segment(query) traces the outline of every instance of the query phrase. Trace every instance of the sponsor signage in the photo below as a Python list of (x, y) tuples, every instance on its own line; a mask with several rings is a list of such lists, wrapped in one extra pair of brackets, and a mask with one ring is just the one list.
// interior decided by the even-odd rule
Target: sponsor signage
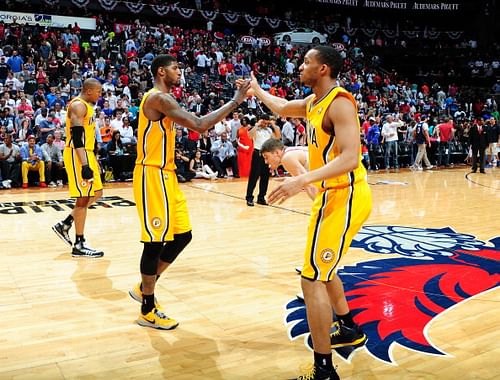
[(271, 44), (271, 40), (269, 38), (265, 37), (255, 38), (251, 36), (246, 35), (241, 37), (240, 40), (243, 44), (252, 45), (253, 45), (255, 41), (259, 40), (262, 46), (268, 46)]
[(343, 44), (341, 43), (333, 43), (332, 46), (334, 49), (340, 52), (344, 50), (345, 50), (345, 48)]
[(369, 8), (388, 9), (414, 11), (458, 11), (463, 10), (464, 7), (462, 3), (448, 2), (440, 1), (442, 2), (422, 1), (393, 1), (371, 0), (316, 0), (316, 2), (320, 3), (352, 7)]
[(72, 17), (53, 15), (46, 14), (28, 13), (14, 12), (0, 11), (0, 21), (2, 21), (6, 24), (14, 23), (32, 25), (38, 24), (41, 26), (59, 28), (65, 28), (72, 24), (77, 23), (80, 28), (86, 30), (96, 30), (96, 22), (94, 18)]

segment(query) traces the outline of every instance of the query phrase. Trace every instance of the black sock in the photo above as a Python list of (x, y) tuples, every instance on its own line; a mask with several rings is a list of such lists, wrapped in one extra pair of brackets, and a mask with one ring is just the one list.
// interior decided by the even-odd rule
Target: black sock
[(73, 218), (71, 214), (69, 214), (67, 218), (63, 220), (63, 223), (69, 226), (71, 226), (74, 219)]
[(315, 352), (314, 353), (314, 363), (318, 366), (324, 369), (329, 370), (333, 369), (332, 355), (331, 353), (327, 354), (323, 354)]
[(154, 294), (150, 295), (143, 295), (141, 310), (142, 314), (145, 315), (147, 314), (154, 309), (155, 305), (154, 298)]
[(353, 318), (351, 312), (346, 313), (348, 314), (342, 315), (337, 315), (337, 317), (339, 321), (342, 325), (344, 325), (349, 328), (353, 328), (355, 324), (355, 323), (353, 320)]
[[(141, 293), (143, 290), (142, 283), (141, 281), (140, 288)], [(156, 280), (157, 282), (160, 277), (160, 275), (156, 275)]]
[(80, 243), (85, 241), (84, 236), (85, 235), (76, 235), (75, 244)]

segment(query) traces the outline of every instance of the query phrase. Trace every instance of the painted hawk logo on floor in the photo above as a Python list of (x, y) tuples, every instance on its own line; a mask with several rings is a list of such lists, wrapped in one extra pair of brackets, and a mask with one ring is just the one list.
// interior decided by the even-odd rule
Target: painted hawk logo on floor
[[(395, 364), (392, 354), (393, 345), (398, 344), (412, 350), (433, 355), (447, 355), (432, 343), (427, 333), (431, 320), (463, 301), (500, 285), (500, 236), (486, 243), (477, 239), (472, 235), (458, 233), (450, 228), (428, 229), (394, 226), (367, 226), (359, 232), (351, 246), (375, 254), (398, 254), (404, 257), (379, 259), (341, 268), (338, 273), (344, 284), (346, 296), (355, 320), (362, 328), (368, 338), (365, 348), (376, 358), (387, 363)], [(298, 298), (287, 303), (285, 321), (290, 339), (294, 340), (303, 337), (307, 346), (312, 347), (304, 302)], [(354, 350), (349, 346), (335, 350), (347, 361)]]

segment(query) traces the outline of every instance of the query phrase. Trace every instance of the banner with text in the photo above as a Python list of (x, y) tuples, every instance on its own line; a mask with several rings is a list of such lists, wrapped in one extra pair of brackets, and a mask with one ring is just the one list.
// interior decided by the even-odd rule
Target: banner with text
[(335, 5), (349, 7), (374, 8), (377, 9), (388, 9), (412, 11), (464, 11), (464, 4), (460, 2), (448, 2), (416, 1), (391, 1), (369, 0), (314, 0), (318, 3), (330, 4)]
[(75, 17), (71, 17), (54, 15), (44, 14), (28, 13), (14, 12), (0, 11), (0, 20), (7, 24), (15, 22), (22, 25), (26, 24), (29, 25), (34, 25), (38, 24), (45, 27), (64, 28), (68, 27), (68, 25), (74, 25), (76, 22), (80, 28), (86, 30), (96, 30), (96, 22), (94, 18)]

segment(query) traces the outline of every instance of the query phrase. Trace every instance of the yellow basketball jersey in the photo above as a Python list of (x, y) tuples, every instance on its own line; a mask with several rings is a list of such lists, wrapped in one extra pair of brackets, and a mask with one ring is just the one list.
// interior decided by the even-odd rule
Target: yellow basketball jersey
[(173, 121), (165, 117), (157, 121), (151, 121), (145, 116), (143, 108), (146, 100), (150, 94), (159, 91), (155, 87), (146, 93), (141, 101), (138, 118), (138, 132), (137, 155), (136, 165), (151, 166), (160, 168), (164, 170), (174, 171), (176, 169), (175, 162), (175, 133)]
[[(350, 100), (357, 109), (355, 100), (351, 94), (341, 87), (336, 87), (316, 102), (315, 96), (307, 103), (307, 131), (309, 162), (309, 170), (313, 170), (323, 166), (335, 159), (340, 153), (339, 149), (335, 141), (335, 136), (325, 133), (322, 127), (324, 116), (330, 105), (337, 96), (344, 96)], [(366, 181), (366, 171), (362, 163), (361, 148), (360, 146), (359, 155), (359, 167), (352, 172), (331, 178), (325, 181), (315, 183), (315, 185), (322, 189), (333, 188), (340, 188), (348, 186), (352, 183), (362, 181)], [(357, 127), (359, 131), (359, 120), (356, 120)]]
[[(82, 138), (83, 140), (85, 150), (89, 151), (93, 151), (95, 146), (95, 118), (94, 107), (89, 103), (79, 97), (76, 97), (69, 102), (68, 107), (66, 129), (66, 136), (71, 136), (70, 127), (71, 129), (71, 104), (76, 101), (79, 101), (85, 105), (87, 109), (86, 114), (83, 121), (84, 135)], [(67, 140), (66, 147), (74, 148), (73, 140), (71, 138)]]

